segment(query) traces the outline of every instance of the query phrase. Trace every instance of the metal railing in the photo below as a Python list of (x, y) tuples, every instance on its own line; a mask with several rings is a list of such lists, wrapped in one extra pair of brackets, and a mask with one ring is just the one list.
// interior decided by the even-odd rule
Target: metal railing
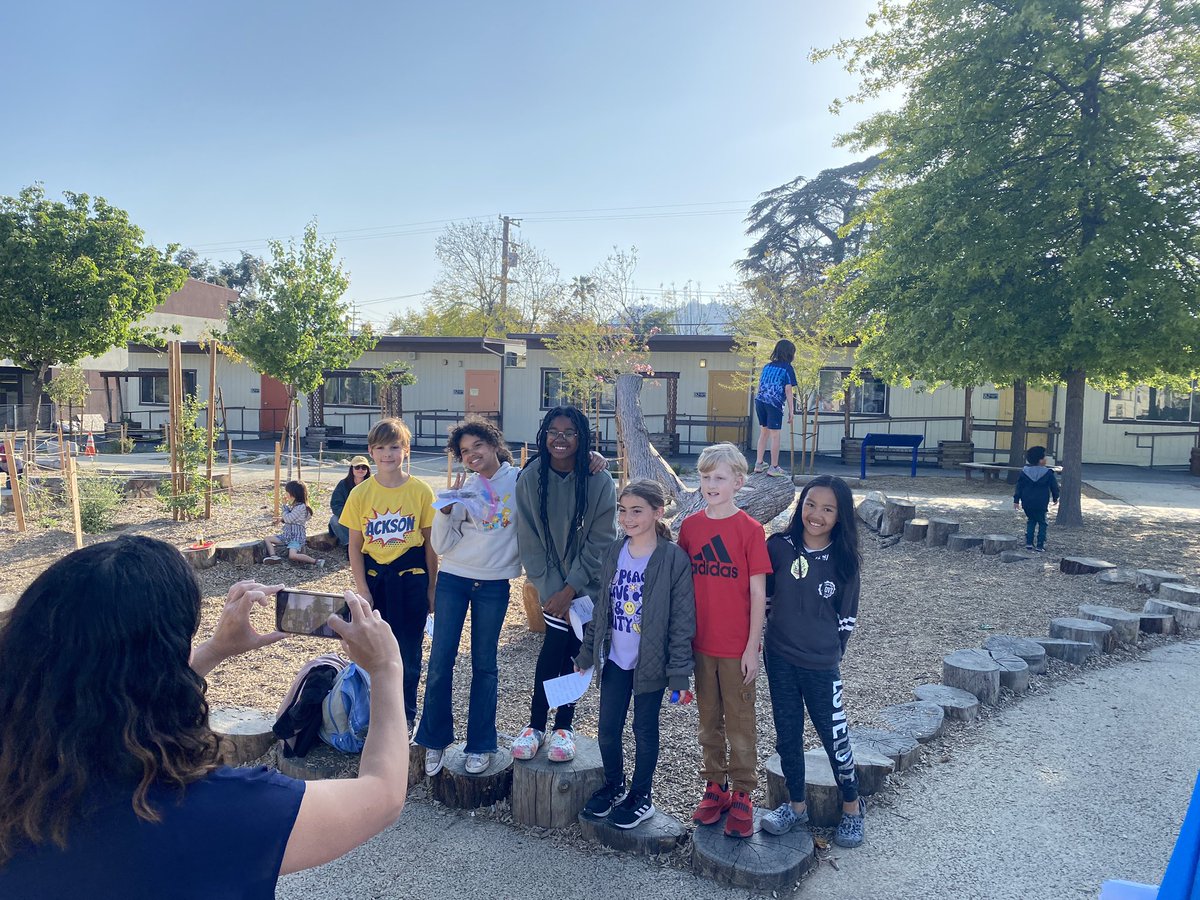
[[(1139, 432), (1125, 431), (1124, 436), (1135, 436), (1135, 448), (1144, 450), (1150, 449), (1150, 457), (1148, 465), (1151, 468), (1155, 467), (1155, 456), (1157, 439), (1185, 437), (1191, 439), (1193, 447), (1200, 447), (1200, 431), (1191, 432), (1185, 431)], [(1189, 462), (1164, 464), (1164, 466), (1187, 466)], [(1148, 439), (1150, 444), (1144, 444), (1142, 439)]]

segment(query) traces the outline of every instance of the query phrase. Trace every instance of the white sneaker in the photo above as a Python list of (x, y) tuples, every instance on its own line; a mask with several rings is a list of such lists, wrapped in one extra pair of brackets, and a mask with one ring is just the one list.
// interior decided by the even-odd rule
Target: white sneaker
[(270, 565), (277, 565), (282, 563), (282, 558), (278, 556), (274, 555), (270, 555), (263, 558), (263, 564)]
[(428, 777), (432, 777), (438, 774), (443, 767), (444, 749), (437, 749), (427, 748), (425, 754), (425, 772)]
[(489, 768), (493, 754), (487, 753), (469, 753), (466, 755), (465, 770), (468, 774), (476, 775), (481, 774)]
[(576, 747), (572, 731), (565, 729), (557, 729), (552, 733), (548, 745), (548, 758), (555, 762), (566, 762), (574, 759), (576, 752)]
[(511, 752), (514, 759), (527, 760), (534, 758), (538, 753), (544, 733), (527, 726), (513, 741)]

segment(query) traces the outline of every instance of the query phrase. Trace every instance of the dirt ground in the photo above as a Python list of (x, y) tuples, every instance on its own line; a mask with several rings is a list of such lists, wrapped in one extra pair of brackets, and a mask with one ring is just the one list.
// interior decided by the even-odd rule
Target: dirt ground
[[(1143, 599), (1128, 586), (1104, 586), (1090, 576), (1064, 576), (1057, 569), (1061, 555), (1093, 556), (1121, 565), (1170, 569), (1195, 577), (1200, 570), (1200, 550), (1190, 521), (1144, 517), (1129, 508), (1106, 504), (1093, 492), (1082, 501), (1087, 527), (1074, 532), (1050, 526), (1047, 554), (1036, 561), (1008, 564), (974, 551), (957, 553), (904, 542), (885, 548), (869, 530), (863, 530), (864, 574), (859, 620), (842, 666), (846, 705), (852, 724), (874, 725), (873, 713), (890, 704), (910, 700), (913, 686), (940, 678), (942, 656), (956, 649), (978, 646), (989, 634), (1044, 635), (1051, 617), (1074, 614), (1080, 603), (1098, 603), (1139, 610)], [(128, 500), (118, 514), (116, 527), (104, 536), (85, 536), (88, 543), (124, 533), (145, 534), (183, 545), (197, 538), (238, 539), (272, 534), (270, 485), (262, 481), (236, 485), (232, 501), (216, 505), (211, 522), (172, 523), (154, 500)], [(1012, 509), (1008, 485), (965, 480), (960, 477), (872, 477), (869, 488), (918, 502), (918, 516), (946, 516), (961, 521), (965, 532), (1018, 534), (1025, 519)], [(333, 647), (332, 641), (295, 637), (224, 665), (210, 675), (209, 699), (212, 705), (244, 705), (274, 712), (298, 668), (310, 658)], [(661, 753), (655, 784), (655, 803), (664, 811), (686, 819), (701, 793), (696, 707), (663, 706)], [(540, 635), (528, 632), (520, 600), (523, 578), (512, 585), (512, 601), (501, 637), (499, 729), (503, 735), (514, 736), (525, 724)], [(237, 568), (222, 563), (200, 574), (205, 610), (198, 640), (210, 634), (227, 588), (238, 579), (255, 578), (331, 592), (352, 585), (344, 552), (325, 553), (325, 570), (297, 566)], [(0, 519), (0, 593), (19, 594), (44, 568), (73, 546), (69, 533), (35, 527), (18, 536), (11, 514)], [(758, 682), (760, 764), (774, 749), (774, 734), (765, 675)], [(465, 630), (457, 669), (454, 694), (462, 728), (469, 677), (469, 629)], [(594, 690), (579, 703), (576, 721), (579, 734), (595, 735), (598, 701)], [(956, 742), (969, 738), (969, 728), (944, 739), (941, 754), (951, 753)], [(256, 623), (264, 631), (273, 627), (272, 613), (260, 611)], [(309, 532), (321, 530), (328, 514), (317, 512)], [(1088, 665), (1107, 665), (1120, 658), (1119, 654)], [(767, 530), (782, 527), (787, 518), (781, 515)], [(627, 738), (627, 766), (631, 766), (632, 744)]]

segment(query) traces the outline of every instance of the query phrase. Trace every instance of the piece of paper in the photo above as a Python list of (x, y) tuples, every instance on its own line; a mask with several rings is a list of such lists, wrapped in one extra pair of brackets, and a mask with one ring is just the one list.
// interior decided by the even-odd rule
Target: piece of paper
[(549, 708), (555, 708), (568, 705), (575, 702), (584, 695), (590, 686), (593, 678), (594, 668), (589, 668), (581, 673), (573, 673), (547, 680), (543, 684)]
[(576, 635), (579, 640), (583, 639), (584, 626), (592, 619), (594, 607), (593, 602), (590, 597), (584, 595), (575, 598), (569, 611), (569, 620)]
[(432, 640), (434, 633), (434, 614), (428, 614), (425, 626), (425, 632)]

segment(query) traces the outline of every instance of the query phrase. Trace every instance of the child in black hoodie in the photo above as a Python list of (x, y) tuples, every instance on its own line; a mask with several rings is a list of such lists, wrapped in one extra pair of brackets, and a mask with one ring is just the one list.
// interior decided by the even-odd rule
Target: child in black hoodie
[[(1047, 511), (1052, 497), (1055, 504), (1059, 501), (1059, 487), (1053, 471), (1047, 466), (1046, 447), (1036, 446), (1028, 449), (1026, 455), (1027, 463), (1017, 481), (1014, 493), (1014, 507), (1023, 509), (1027, 518), (1026, 539), (1026, 549), (1044, 553), (1047, 527)], [(1037, 543), (1034, 547), (1035, 527), (1037, 531)]]

